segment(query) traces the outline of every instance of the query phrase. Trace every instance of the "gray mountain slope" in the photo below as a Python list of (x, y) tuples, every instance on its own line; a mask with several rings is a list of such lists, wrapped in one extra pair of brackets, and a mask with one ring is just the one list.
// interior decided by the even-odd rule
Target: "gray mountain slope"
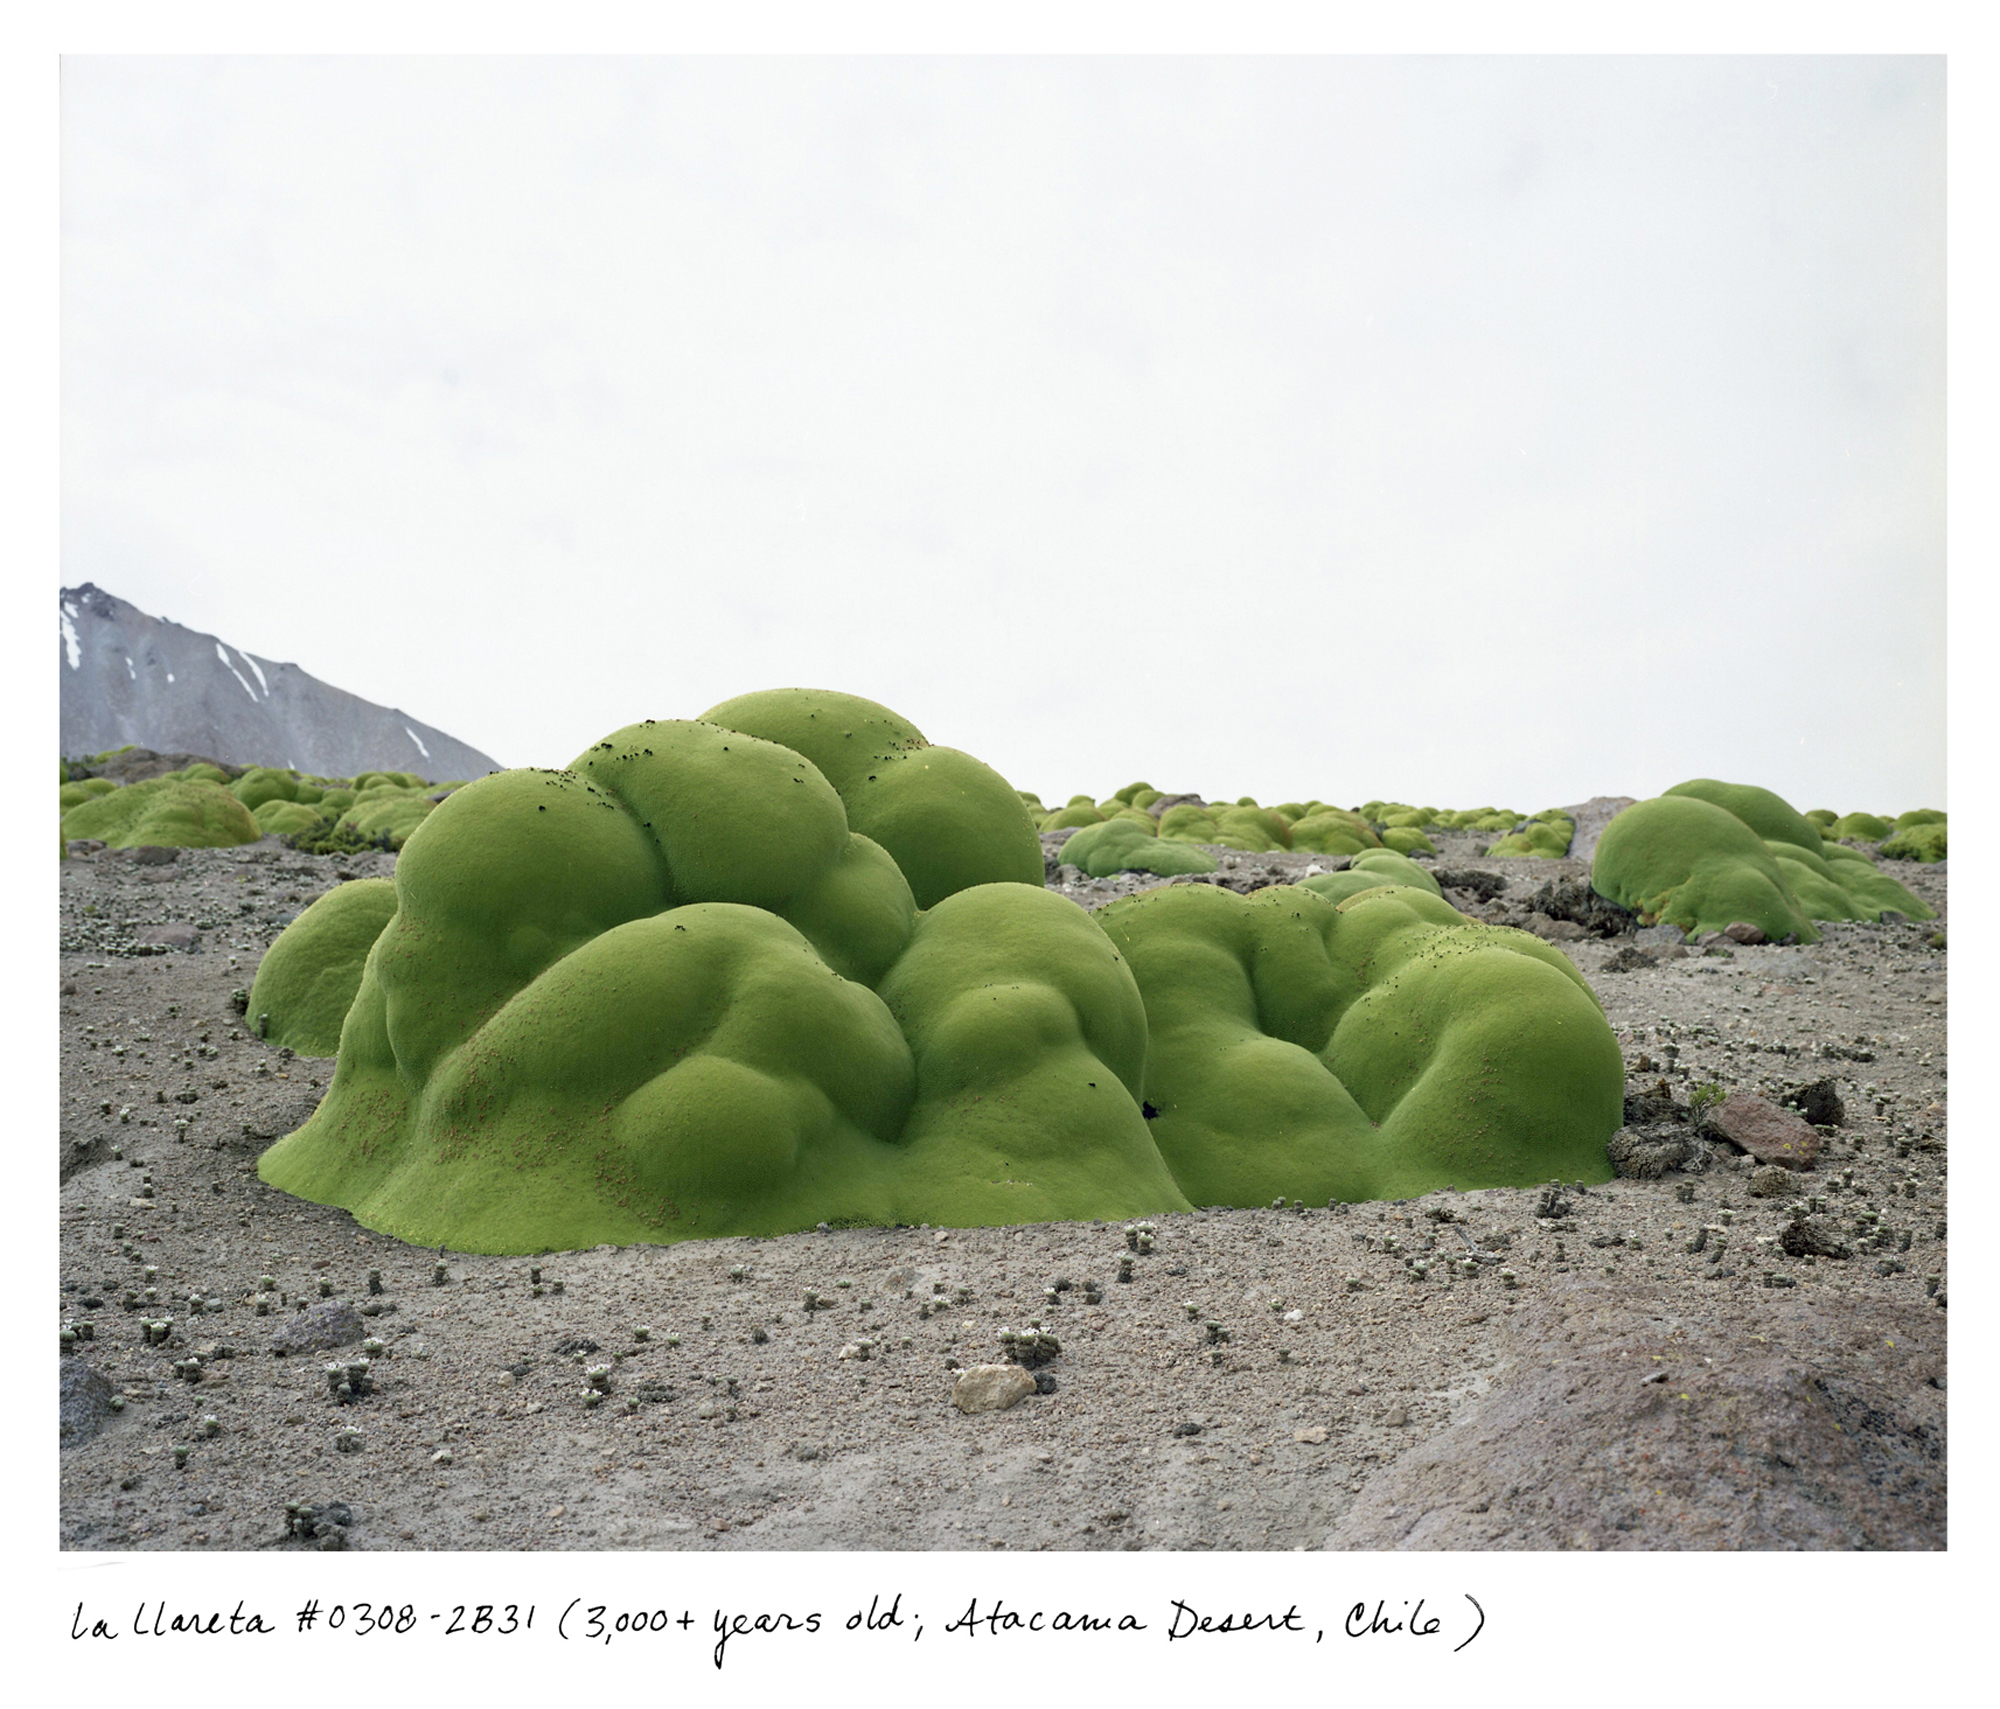
[(431, 781), (468, 780), (500, 768), (490, 756), (394, 708), (383, 708), (321, 681), (294, 665), (254, 657), (211, 636), (156, 618), (89, 583), (60, 591), (61, 753), (75, 757), (129, 744), (208, 755), (231, 765), (272, 765), (324, 776), (350, 776), (365, 770), (405, 770)]

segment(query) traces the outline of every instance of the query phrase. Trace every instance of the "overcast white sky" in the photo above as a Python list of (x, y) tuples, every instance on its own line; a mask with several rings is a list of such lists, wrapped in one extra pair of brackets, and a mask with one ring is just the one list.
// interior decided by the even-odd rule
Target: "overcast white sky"
[(1134, 781), (1211, 794), (1537, 807), (1713, 774), (1839, 810), (1944, 805), (1944, 73), (1941, 59), (1265, 59), (379, 60), (70, 58), (63, 69), (63, 574), (423, 718), (513, 764), (561, 764), (606, 730), (764, 687), (807, 683), (874, 697), (1052, 800)]

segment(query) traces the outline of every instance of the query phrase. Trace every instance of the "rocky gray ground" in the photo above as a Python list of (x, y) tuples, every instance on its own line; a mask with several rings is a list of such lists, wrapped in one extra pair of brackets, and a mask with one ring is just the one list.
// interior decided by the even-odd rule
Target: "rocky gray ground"
[[(1478, 878), (1449, 892), (1463, 908), (1557, 940), (1596, 987), (1626, 1050), (1630, 1085), (1781, 1092), (1825, 1077), (1844, 1109), (1813, 1171), (1775, 1183), (1723, 1142), (1695, 1142), (1686, 1169), (1579, 1191), (1494, 1190), (1343, 1209), (1213, 1210), (1155, 1219), (1156, 1245), (1117, 1283), (1122, 1226), (855, 1230), (513, 1258), (434, 1255), (263, 1187), (254, 1159), (316, 1103), (333, 1066), (266, 1048), (231, 1002), (286, 919), (342, 877), (393, 869), (393, 857), (309, 858), (274, 845), (183, 853), (163, 865), (106, 851), (61, 872), (61, 1322), (93, 1327), (63, 1360), (61, 1540), (74, 1549), (309, 1548), (286, 1503), (317, 1504), (325, 1541), (366, 1549), (1072, 1549), (1942, 1547), (1945, 1541), (1945, 923), (1829, 926), (1820, 945), (1696, 948), (1601, 936), (1528, 904), (1582, 861), (1491, 860), (1472, 838), (1442, 838), (1436, 868)], [(997, 1358), (999, 1331), (1040, 1315), (1061, 1340), (1051, 1388), (1004, 1412), (967, 1416), (951, 1405), (952, 1366)], [(374, 1392), (337, 1402), (316, 1352), (274, 1355), (274, 1339), (306, 1307), (335, 1319), (341, 1359), (378, 1337)], [(1794, 1257), (1778, 1244), (1808, 1194), (1849, 1257)], [(1220, 852), (1220, 880), (1248, 889), (1329, 861)], [(1944, 913), (1945, 867), (1896, 871)], [(1051, 882), (1089, 907), (1135, 885), (1063, 880)], [(611, 1365), (607, 1398), (585, 1406), (586, 1369)], [(141, 1324), (170, 1318), (166, 1342), (148, 1345)]]

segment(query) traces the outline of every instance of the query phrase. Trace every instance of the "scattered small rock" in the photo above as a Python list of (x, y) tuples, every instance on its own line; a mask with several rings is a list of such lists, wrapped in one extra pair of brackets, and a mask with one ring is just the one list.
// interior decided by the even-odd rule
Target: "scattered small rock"
[(1670, 1171), (1684, 1167), (1696, 1156), (1698, 1150), (1688, 1131), (1668, 1125), (1654, 1125), (1642, 1128), (1622, 1127), (1607, 1143), (1607, 1154), (1617, 1174), (1626, 1179), (1658, 1179)]
[(1807, 1122), (1815, 1126), (1843, 1126), (1845, 1121), (1845, 1110), (1834, 1080), (1823, 1077), (1787, 1090), (1781, 1097), (1782, 1104), (1796, 1111)]
[(971, 1367), (959, 1373), (952, 1390), (952, 1401), (960, 1411), (968, 1414), (1006, 1410), (1038, 1391), (1035, 1377), (1020, 1365), (991, 1364)]
[(1623, 945), (1603, 963), (1601, 971), (1616, 973), (1636, 971), (1656, 966), (1659, 958), (1653, 953), (1638, 949), (1630, 945)]
[(328, 1351), (355, 1344), (364, 1338), (366, 1329), (361, 1315), (352, 1303), (344, 1300), (331, 1300), (316, 1304), (298, 1313), (279, 1328), (272, 1338), (272, 1352), (280, 1356)]
[(1812, 1216), (1795, 1216), (1779, 1234), (1779, 1247), (1790, 1256), (1810, 1256), (1834, 1259), (1846, 1259), (1852, 1257), (1852, 1248), (1842, 1236), (1837, 1226), (1828, 1218)]
[(1754, 1170), (1749, 1177), (1748, 1190), (1754, 1197), (1779, 1198), (1788, 1196), (1796, 1190), (1797, 1184), (1793, 1171), (1774, 1165), (1764, 1165)]
[(1793, 1169), (1811, 1168), (1822, 1144), (1818, 1132), (1800, 1116), (1753, 1094), (1739, 1092), (1730, 1094), (1709, 1118), (1709, 1127), (1762, 1163), (1780, 1164)]
[(114, 1392), (113, 1386), (103, 1374), (80, 1358), (68, 1357), (60, 1361), (59, 1442), (64, 1447), (90, 1440), (101, 1431), (115, 1410), (111, 1404)]

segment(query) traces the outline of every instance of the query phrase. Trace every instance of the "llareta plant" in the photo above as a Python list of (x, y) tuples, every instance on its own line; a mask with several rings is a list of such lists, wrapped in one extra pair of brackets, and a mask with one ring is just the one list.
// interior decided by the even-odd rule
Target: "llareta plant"
[(1206, 1205), (1408, 1197), (1436, 1188), (1610, 1178), (1604, 1146), (1622, 1116), (1622, 1056), (1591, 989), (1561, 953), (1525, 933), (1469, 921), (1422, 885), (1374, 883), (1336, 899), (1305, 889), (1160, 888), (1091, 915), (1043, 888), (1041, 844), (1020, 794), (972, 756), (935, 745), (888, 708), (844, 694), (791, 689), (744, 696), (692, 720), (636, 723), (595, 744), (565, 769), (499, 772), (453, 792), (410, 833), (391, 886), (343, 886), (304, 911), (265, 958), (249, 1001), (275, 1043), (339, 1057), (327, 1098), (259, 1162), (265, 1181), (417, 1244), (510, 1253), (855, 1224), (974, 1225), (1139, 1216)]

